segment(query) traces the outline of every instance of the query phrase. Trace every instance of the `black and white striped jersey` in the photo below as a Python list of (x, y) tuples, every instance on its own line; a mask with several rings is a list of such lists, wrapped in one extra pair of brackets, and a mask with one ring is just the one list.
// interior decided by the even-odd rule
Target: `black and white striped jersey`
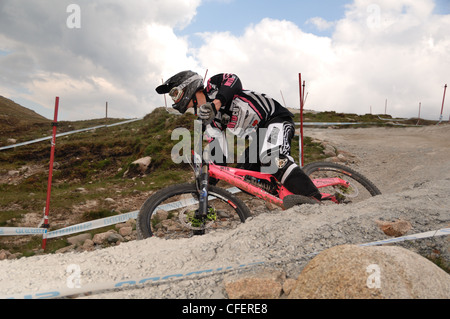
[(235, 74), (218, 74), (209, 79), (207, 86), (204, 91), (209, 101), (218, 99), (222, 102), (222, 106), (211, 126), (220, 130), (229, 129), (231, 133), (239, 136), (243, 136), (260, 127), (264, 127), (270, 121), (277, 118), (291, 118), (294, 116), (289, 111), (278, 102), (265, 94), (243, 89), (240, 79)]

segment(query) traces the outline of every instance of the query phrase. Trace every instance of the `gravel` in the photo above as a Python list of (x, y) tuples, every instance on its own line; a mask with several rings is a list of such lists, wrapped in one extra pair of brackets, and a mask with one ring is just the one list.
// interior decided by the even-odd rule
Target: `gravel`
[[(447, 228), (450, 224), (450, 159), (450, 126), (443, 125), (423, 128), (380, 128), (335, 130), (331, 129), (306, 129), (306, 135), (330, 142), (339, 150), (344, 150), (355, 155), (358, 161), (351, 166), (371, 179), (380, 189), (383, 194), (360, 203), (347, 205), (304, 205), (285, 211), (263, 211), (234, 229), (214, 232), (186, 239), (166, 240), (155, 238), (124, 243), (118, 246), (91, 252), (42, 255), (14, 260), (0, 261), (0, 296), (32, 294), (66, 288), (78, 282), (83, 287), (102, 284), (181, 274), (185, 276), (114, 290), (96, 291), (89, 294), (78, 294), (77, 298), (199, 298), (206, 299), (227, 298), (223, 280), (242, 272), (256, 275), (264, 268), (284, 270), (289, 278), (296, 278), (309, 260), (317, 253), (333, 246), (344, 244), (360, 244), (390, 238), (380, 230), (375, 221), (406, 220), (412, 224), (411, 234)], [(442, 259), (449, 262), (448, 236), (396, 243), (426, 256), (440, 250)], [(198, 275), (188, 273), (209, 269), (212, 271)], [(257, 265), (249, 265), (257, 262), (264, 262)]]

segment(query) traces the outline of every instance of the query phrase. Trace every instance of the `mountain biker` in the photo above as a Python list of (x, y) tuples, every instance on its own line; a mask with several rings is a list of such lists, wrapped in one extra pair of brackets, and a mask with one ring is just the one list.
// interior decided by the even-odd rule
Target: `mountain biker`
[(156, 88), (157, 94), (164, 94), (168, 93), (174, 102), (173, 107), (183, 114), (190, 108), (194, 108), (195, 115), (199, 111), (199, 117), (207, 126), (207, 134), (213, 139), (221, 139), (220, 144), (226, 157), (227, 153), (224, 135), (219, 134), (227, 129), (233, 134), (240, 136), (248, 135), (249, 132), (256, 132), (256, 141), (261, 143), (258, 148), (259, 157), (256, 163), (250, 163), (249, 158), (250, 146), (245, 153), (245, 162), (244, 169), (257, 170), (267, 165), (267, 157), (275, 157), (276, 170), (273, 174), (291, 193), (321, 199), (320, 193), (311, 180), (295, 162), (290, 155), (291, 143), (295, 130), (292, 113), (275, 100), (266, 95), (243, 89), (240, 79), (235, 74), (218, 74), (210, 78), (205, 88), (202, 77), (193, 71), (184, 71), (174, 75), (161, 85)]

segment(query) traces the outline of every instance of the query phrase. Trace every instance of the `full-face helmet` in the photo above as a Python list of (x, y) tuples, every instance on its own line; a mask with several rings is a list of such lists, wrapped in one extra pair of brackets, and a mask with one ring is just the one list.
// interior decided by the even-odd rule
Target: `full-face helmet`
[(184, 71), (175, 75), (170, 78), (164, 83), (156, 88), (157, 94), (169, 94), (175, 104), (171, 105), (183, 115), (186, 111), (191, 100), (194, 99), (194, 107), (196, 108), (197, 105), (195, 97), (195, 93), (199, 90), (203, 90), (203, 78), (195, 72), (189, 71)]

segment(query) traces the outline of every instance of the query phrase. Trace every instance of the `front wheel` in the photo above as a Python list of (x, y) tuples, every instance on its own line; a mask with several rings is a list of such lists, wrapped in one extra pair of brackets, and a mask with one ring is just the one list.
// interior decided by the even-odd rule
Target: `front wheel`
[(304, 166), (303, 170), (313, 181), (316, 180), (317, 186), (320, 179), (323, 185), (327, 184), (325, 181), (330, 178), (339, 178), (347, 182), (347, 186), (338, 185), (334, 185), (322, 187), (318, 186), (321, 193), (322, 193), (323, 199), (332, 198), (341, 203), (353, 203), (362, 201), (373, 196), (380, 195), (381, 193), (377, 187), (366, 177), (352, 169), (340, 164), (325, 162), (314, 162)]
[(198, 192), (195, 184), (181, 184), (168, 187), (158, 191), (146, 200), (139, 212), (137, 219), (137, 229), (138, 239), (143, 239), (154, 236), (170, 239), (189, 237), (194, 233), (220, 229), (232, 228), (245, 221), (251, 215), (249, 209), (241, 200), (225, 190), (211, 185), (209, 186), (208, 215), (205, 220), (201, 221), (194, 219), (195, 211), (199, 208), (198, 201)]

